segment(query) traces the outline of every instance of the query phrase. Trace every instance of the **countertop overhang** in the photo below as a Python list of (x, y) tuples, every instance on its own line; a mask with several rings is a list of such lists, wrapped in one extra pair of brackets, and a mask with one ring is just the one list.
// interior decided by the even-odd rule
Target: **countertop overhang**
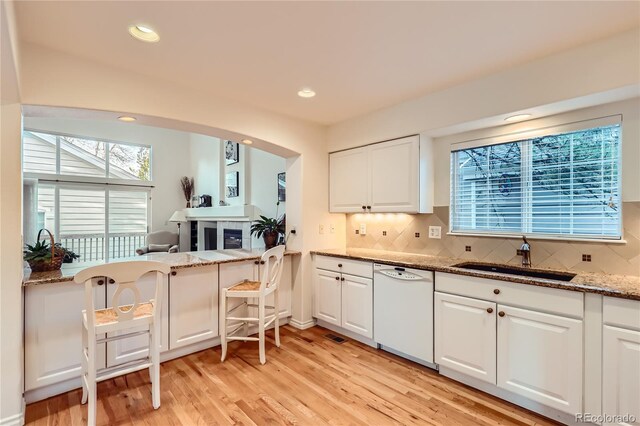
[[(255, 260), (259, 260), (264, 252), (264, 250), (244, 250), (240, 249), (234, 250), (228, 249), (226, 250), (218, 250), (172, 253), (151, 253), (139, 256), (115, 259), (109, 263), (118, 263), (130, 261), (150, 260), (157, 261), (169, 264), (173, 270), (226, 263)], [(77, 273), (89, 267), (106, 263), (104, 262), (84, 262), (80, 263), (63, 264), (61, 270), (41, 272), (33, 272), (27, 267), (24, 272), (23, 286), (28, 286), (52, 283), (71, 282)], [(302, 252), (286, 250), (284, 256), (293, 256), (300, 255)]]
[[(457, 268), (452, 265), (470, 261), (470, 259), (462, 259), (409, 253), (364, 249), (336, 249), (334, 250), (321, 250), (311, 251), (311, 254), (366, 261), (376, 262), (394, 266), (450, 273), (511, 282), (589, 293), (595, 293), (613, 297), (640, 300), (640, 276), (633, 276), (588, 272), (578, 272), (574, 278), (568, 282), (493, 272), (489, 272)], [(562, 272), (577, 272), (562, 270)]]

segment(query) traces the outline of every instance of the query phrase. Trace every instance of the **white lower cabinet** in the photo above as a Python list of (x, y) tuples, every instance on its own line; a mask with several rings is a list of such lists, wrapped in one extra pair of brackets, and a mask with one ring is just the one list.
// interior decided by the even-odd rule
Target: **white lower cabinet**
[[(106, 354), (108, 367), (143, 358), (148, 355), (149, 337), (146, 333), (138, 336), (126, 338), (119, 340), (108, 342)], [(160, 338), (161, 346), (160, 351), (163, 352), (169, 350), (169, 342), (168, 319), (169, 307), (169, 286), (166, 277), (163, 288), (160, 318), (161, 322), (161, 334)], [(144, 276), (137, 282), (137, 286), (140, 292), (140, 300), (145, 302), (155, 297), (156, 277), (155, 273), (151, 273)], [(107, 307), (113, 307), (113, 303), (112, 299), (117, 287), (115, 284), (109, 283), (107, 286)], [(123, 292), (120, 298), (120, 304), (130, 304), (134, 301), (132, 292)], [(136, 329), (132, 329), (122, 332), (124, 334), (130, 333), (144, 329), (144, 327)], [(109, 336), (120, 334), (120, 333), (110, 333)]]
[[(82, 329), (82, 317), (81, 313), (84, 308), (84, 285), (65, 282), (30, 286), (25, 288), (25, 390), (31, 390), (73, 379), (79, 378), (81, 373)], [(96, 308), (106, 307), (104, 285), (95, 285)], [(104, 344), (98, 346), (98, 368), (106, 367)]]
[(342, 320), (342, 287), (340, 279), (340, 273), (320, 269), (316, 269), (316, 281), (315, 304), (315, 309), (317, 318), (326, 322), (337, 326), (341, 326)]
[[(316, 268), (314, 281), (314, 314), (317, 319), (371, 339), (373, 338), (373, 278), (353, 275), (340, 272)], [(367, 273), (372, 273), (372, 269), (366, 269)], [(368, 263), (361, 262), (364, 266)], [(372, 268), (372, 264), (368, 264)]]
[(373, 284), (372, 279), (343, 274), (341, 279), (342, 287), (341, 291), (342, 295), (341, 311), (342, 323), (342, 327), (369, 338), (373, 338)]
[(497, 386), (559, 410), (572, 414), (582, 412), (583, 367), (583, 324), (580, 320), (502, 305), (498, 305), (497, 336)]
[(434, 337), (435, 355), (435, 362), (450, 369), (489, 383), (496, 383), (496, 304), (492, 302), (436, 292), (434, 297), (435, 331)]
[(170, 341), (169, 345), (172, 350), (219, 336), (218, 299), (218, 265), (212, 265), (193, 268), (185, 268), (172, 271), (170, 278), (169, 329)]

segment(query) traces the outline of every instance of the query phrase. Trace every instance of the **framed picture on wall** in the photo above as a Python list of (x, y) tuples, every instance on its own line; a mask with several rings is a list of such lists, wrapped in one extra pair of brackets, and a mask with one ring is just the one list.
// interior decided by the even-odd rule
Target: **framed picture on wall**
[(277, 178), (277, 184), (278, 202), (282, 202), (286, 201), (286, 174), (287, 173), (283, 172), (282, 173), (278, 173)]
[(230, 198), (239, 197), (239, 183), (238, 185), (239, 177), (239, 171), (231, 172), (226, 173), (226, 197)]
[(229, 140), (226, 140), (224, 143), (226, 165), (230, 165), (235, 164), (239, 162), (239, 144)]

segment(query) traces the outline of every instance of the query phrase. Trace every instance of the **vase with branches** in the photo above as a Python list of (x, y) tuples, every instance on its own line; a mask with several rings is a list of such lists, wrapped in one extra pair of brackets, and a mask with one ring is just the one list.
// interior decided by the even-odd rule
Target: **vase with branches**
[(189, 208), (191, 207), (191, 199), (194, 192), (194, 178), (192, 177), (183, 176), (180, 182), (183, 193), (186, 200), (186, 207)]

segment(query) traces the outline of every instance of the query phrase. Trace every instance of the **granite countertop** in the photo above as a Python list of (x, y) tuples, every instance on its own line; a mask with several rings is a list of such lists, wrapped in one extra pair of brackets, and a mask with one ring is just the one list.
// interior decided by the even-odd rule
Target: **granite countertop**
[[(117, 263), (131, 261), (150, 260), (157, 261), (169, 264), (172, 270), (225, 263), (252, 260), (258, 260), (265, 251), (262, 250), (227, 249), (229, 250), (218, 250), (172, 253), (150, 253), (145, 255), (116, 259), (108, 263)], [(24, 270), (23, 286), (41, 285), (43, 284), (65, 282), (72, 282), (75, 274), (89, 267), (106, 263), (101, 261), (79, 263), (63, 264), (61, 270), (41, 272), (32, 272), (28, 266)], [(300, 252), (287, 250), (284, 256), (291, 256), (300, 255)]]
[[(453, 266), (457, 264), (471, 261), (471, 260), (398, 252), (394, 252), (366, 249), (344, 249), (311, 251), (311, 254), (315, 254), (349, 259), (371, 261), (396, 266), (437, 271), (499, 280), (575, 291), (594, 293), (615, 297), (640, 300), (640, 276), (617, 275), (601, 273), (578, 272), (572, 280), (567, 282), (549, 279), (536, 278), (493, 272), (488, 272), (458, 268)], [(556, 271), (560, 272), (573, 272), (571, 271)], [(485, 263), (474, 261), (474, 263)], [(545, 269), (538, 269), (545, 272)]]

